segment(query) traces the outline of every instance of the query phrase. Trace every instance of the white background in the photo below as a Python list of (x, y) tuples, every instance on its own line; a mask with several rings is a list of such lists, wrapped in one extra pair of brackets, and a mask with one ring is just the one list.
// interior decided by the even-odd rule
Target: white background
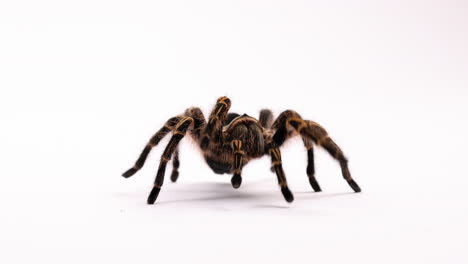
[[(468, 226), (467, 134), (468, 64), (468, 5), (466, 1), (242, 1), (18, 1), (1, 0), (0, 5), (0, 263), (361, 263), (467, 263)], [(175, 185), (167, 178), (156, 205), (148, 206), (146, 202), (166, 139), (151, 154), (145, 167), (131, 179), (125, 179), (119, 176), (133, 164), (148, 139), (170, 117), (191, 106), (200, 106), (207, 115), (218, 96), (231, 97), (233, 111), (256, 116), (261, 108), (269, 107), (277, 114), (286, 109), (294, 109), (302, 115), (323, 125), (349, 158), (351, 172), (364, 191), (355, 195), (342, 178), (338, 164), (322, 150), (316, 150), (317, 178), (324, 192), (313, 193), (306, 178), (306, 153), (300, 141), (292, 139), (283, 150), (284, 166), (295, 200), (291, 205), (284, 201), (266, 157), (244, 167), (242, 187), (236, 191), (230, 185), (230, 177), (213, 174), (204, 163), (195, 144), (182, 140), (180, 179)]]

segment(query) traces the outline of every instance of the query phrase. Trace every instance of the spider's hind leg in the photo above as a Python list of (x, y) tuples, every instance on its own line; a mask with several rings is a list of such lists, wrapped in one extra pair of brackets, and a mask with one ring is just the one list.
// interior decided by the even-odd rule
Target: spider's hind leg
[(360, 192), (361, 190), (357, 183), (352, 178), (347, 165), (348, 162), (342, 151), (338, 146), (328, 135), (327, 131), (318, 124), (312, 121), (302, 119), (294, 110), (286, 110), (274, 121), (273, 128), (277, 130), (273, 136), (273, 142), (279, 146), (281, 146), (290, 136), (288, 133), (288, 127), (292, 128), (302, 136), (305, 145), (308, 150), (308, 166), (307, 170), (311, 186), (315, 191), (320, 190), (320, 187), (316, 181), (314, 176), (313, 153), (311, 141), (315, 142), (319, 146), (323, 147), (326, 151), (340, 163), (342, 174), (344, 178), (355, 192)]
[(270, 110), (266, 109), (264, 109), (260, 111), (259, 120), (261, 125), (265, 128), (271, 128), (271, 127), (273, 123), (273, 114)]
[[(302, 126), (306, 125), (305, 121), (294, 111), (288, 110), (281, 113), (275, 121), (272, 126), (276, 131), (273, 137), (273, 142), (278, 146), (282, 146), (286, 140), (297, 134), (293, 133), (293, 130), (287, 128), (292, 127), (297, 131)], [(311, 137), (307, 135), (301, 135), (304, 145), (307, 150), (307, 167), (306, 172), (311, 186), (315, 192), (321, 192), (321, 188), (317, 181), (315, 177), (314, 152), (313, 151), (313, 141)]]
[(326, 137), (318, 141), (317, 144), (321, 146), (332, 156), (337, 160), (339, 161), (342, 172), (342, 174), (344, 178), (348, 183), (351, 188), (356, 192), (361, 192), (361, 190), (359, 186), (354, 180), (351, 176), (351, 175), (348, 168), (348, 161), (341, 150), (338, 146), (330, 137), (326, 136)]

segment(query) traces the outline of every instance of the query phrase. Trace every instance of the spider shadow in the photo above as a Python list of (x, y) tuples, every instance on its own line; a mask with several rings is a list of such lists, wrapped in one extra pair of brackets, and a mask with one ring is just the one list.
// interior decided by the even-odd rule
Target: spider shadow
[(265, 205), (259, 205), (254, 207), (259, 208), (288, 208), (292, 207), (295, 203), (299, 204), (307, 202), (311, 200), (321, 200), (321, 199), (338, 197), (347, 196), (353, 194), (354, 194), (354, 192), (350, 192), (330, 193), (317, 193), (312, 191), (308, 192), (307, 191), (304, 191), (300, 192), (295, 192), (295, 199), (293, 203), (289, 205), (281, 206), (269, 204)]
[[(178, 203), (199, 203), (210, 202), (218, 205), (221, 203), (223, 206), (229, 203), (234, 203), (237, 205), (241, 203), (250, 205), (249, 208), (280, 209), (288, 209), (292, 207), (297, 203), (303, 203), (300, 201), (306, 201), (345, 196), (353, 194), (355, 192), (324, 193), (318, 193), (311, 191), (305, 191), (295, 192), (296, 196), (296, 200), (291, 204), (285, 202), (279, 190), (273, 191), (255, 191), (255, 185), (263, 185), (262, 181), (242, 185), (240, 189), (234, 189), (230, 183), (190, 183), (171, 188), (170, 197), (157, 202), (161, 205), (168, 205)], [(200, 197), (201, 194), (209, 194), (209, 196)], [(285, 205), (276, 204), (279, 202)]]
[[(242, 201), (254, 199), (259, 197), (258, 193), (250, 191), (246, 191), (241, 189), (234, 189), (230, 183), (192, 183), (179, 186), (170, 190), (170, 197), (187, 197), (185, 198), (178, 198), (166, 200), (158, 201), (158, 203), (163, 204), (168, 204), (186, 202), (193, 202), (214, 201), (223, 202), (234, 201), (238, 200)], [(200, 194), (209, 194), (209, 196), (201, 197), (200, 198)]]

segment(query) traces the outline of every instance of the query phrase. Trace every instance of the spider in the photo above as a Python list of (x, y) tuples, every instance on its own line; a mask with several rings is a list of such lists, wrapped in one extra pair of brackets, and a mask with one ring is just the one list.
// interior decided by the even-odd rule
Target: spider
[(282, 194), (287, 202), (291, 202), (295, 199), (289, 189), (282, 165), (280, 148), (286, 140), (299, 135), (307, 149), (308, 163), (306, 170), (310, 184), (314, 191), (320, 192), (321, 188), (315, 177), (313, 144), (322, 147), (339, 162), (343, 177), (355, 192), (361, 192), (360, 187), (352, 178), (348, 168), (348, 162), (342, 151), (334, 142), (323, 127), (313, 121), (305, 120), (295, 111), (289, 110), (283, 111), (273, 123), (273, 113), (268, 109), (261, 110), (259, 120), (244, 114), (228, 113), (232, 102), (226, 97), (220, 97), (211, 113), (207, 123), (200, 108), (194, 107), (187, 109), (184, 114), (170, 118), (162, 128), (150, 139), (132, 168), (123, 173), (122, 177), (129, 178), (142, 168), (148, 155), (153, 147), (157, 146), (161, 139), (172, 131), (172, 136), (162, 155), (154, 184), (147, 200), (147, 204), (154, 204), (159, 194), (164, 181), (164, 177), (167, 163), (173, 158), (173, 170), (171, 176), (173, 182), (177, 181), (179, 174), (178, 169), (180, 164), (178, 146), (179, 142), (188, 132), (189, 136), (197, 142), (209, 167), (217, 174), (232, 174), (231, 183), (234, 188), (239, 188), (242, 182), (242, 168), (250, 161), (268, 154), (271, 158), (271, 170), (275, 172)]

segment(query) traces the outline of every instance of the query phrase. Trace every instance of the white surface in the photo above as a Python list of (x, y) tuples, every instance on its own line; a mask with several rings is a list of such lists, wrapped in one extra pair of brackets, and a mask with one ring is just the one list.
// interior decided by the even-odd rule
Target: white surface
[[(0, 263), (9, 263), (334, 263), (467, 263), (468, 221), (466, 157), (467, 147), (468, 23), (467, 4), (460, 1), (213, 1), (1, 1), (0, 6), (0, 156), (2, 171), (0, 186)], [(145, 205), (165, 141), (151, 154), (144, 169), (132, 178), (124, 179), (119, 175), (132, 165), (149, 137), (170, 117), (193, 105), (200, 106), (207, 115), (217, 98), (223, 95), (231, 97), (233, 111), (256, 116), (261, 108), (269, 107), (277, 114), (289, 107), (324, 125), (349, 158), (351, 171), (364, 193), (354, 194), (341, 177), (339, 167), (322, 149), (316, 152), (317, 177), (323, 189), (322, 193), (312, 193), (305, 174), (306, 156), (300, 141), (291, 141), (283, 150), (284, 167), (296, 200), (291, 205), (284, 202), (266, 158), (245, 167), (243, 184), (238, 191), (230, 187), (229, 178), (213, 174), (203, 162), (194, 145), (183, 140), (179, 183), (173, 184), (167, 179), (156, 205)]]

